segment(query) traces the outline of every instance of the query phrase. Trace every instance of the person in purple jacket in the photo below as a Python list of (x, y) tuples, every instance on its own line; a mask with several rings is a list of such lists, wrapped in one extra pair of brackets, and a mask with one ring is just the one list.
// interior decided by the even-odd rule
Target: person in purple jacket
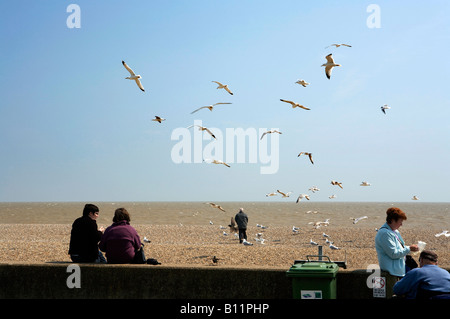
[(107, 263), (118, 264), (132, 263), (135, 255), (135, 251), (141, 247), (141, 242), (136, 230), (130, 225), (130, 216), (128, 212), (125, 208), (117, 208), (115, 212), (112, 225), (106, 228), (99, 244), (100, 250), (106, 253)]

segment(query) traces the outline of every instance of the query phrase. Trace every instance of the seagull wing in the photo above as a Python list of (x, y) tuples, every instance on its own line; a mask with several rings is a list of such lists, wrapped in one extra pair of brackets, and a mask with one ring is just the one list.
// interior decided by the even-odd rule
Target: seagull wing
[(223, 87), (223, 84), (217, 81), (211, 81), (214, 82), (220, 86), (218, 87)]
[(294, 108), (295, 104), (293, 101), (292, 101), (280, 99), (280, 101), (287, 102), (285, 103), (290, 103)]
[(145, 92), (145, 91), (139, 79), (137, 78), (136, 77), (135, 81), (139, 88), (144, 92)]
[(341, 44), (342, 46), (351, 47), (353, 46), (346, 44)]
[(123, 61), (122, 62), (123, 66), (125, 67), (132, 76), (135, 76), (135, 74), (131, 68)]
[(261, 137), (260, 140), (262, 140), (262, 138), (269, 132), (264, 132)]
[(215, 135), (207, 128), (205, 127), (204, 129), (215, 139), (216, 139)]
[(326, 59), (328, 63), (333, 63), (334, 65), (334, 60), (332, 56), (332, 54), (330, 54), (326, 56)]
[(302, 105), (298, 104), (296, 105), (303, 109), (307, 110), (311, 110), (310, 109)]
[(309, 158), (312, 164), (314, 164), (312, 157), (312, 154), (311, 153), (307, 154), (309, 155)]
[(213, 106), (217, 105), (228, 104), (233, 104), (231, 103), (225, 102), (227, 103), (223, 102), (224, 103), (221, 102), (213, 104)]
[(325, 68), (325, 72), (328, 79), (332, 78), (331, 77), (332, 70), (333, 66), (326, 66)]
[(229, 94), (233, 95), (233, 94), (229, 88), (227, 87), (229, 86), (224, 86), (224, 88)]
[(209, 106), (205, 106), (201, 107), (191, 112), (191, 114), (192, 114), (204, 108), (209, 108)]

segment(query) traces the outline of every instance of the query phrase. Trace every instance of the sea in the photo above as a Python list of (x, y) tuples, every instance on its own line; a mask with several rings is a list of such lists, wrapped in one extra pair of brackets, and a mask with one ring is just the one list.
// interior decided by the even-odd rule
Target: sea
[[(125, 207), (131, 216), (131, 224), (138, 225), (228, 225), (232, 217), (242, 208), (247, 213), (250, 225), (301, 227), (316, 222), (328, 220), (330, 227), (359, 227), (378, 228), (385, 223), (386, 211), (389, 207), (398, 207), (406, 213), (407, 220), (403, 222), (403, 228), (420, 229), (430, 228), (438, 230), (450, 230), (450, 203), (412, 202), (399, 202), (395, 203), (381, 202), (315, 202), (303, 200), (298, 203), (294, 201), (258, 202), (214, 202), (222, 207), (224, 211), (214, 208), (209, 202), (88, 202), (98, 206), (100, 211), (97, 224), (103, 226), (110, 226), (116, 208)], [(75, 219), (81, 216), (85, 202), (0, 202), (0, 224), (66, 224), (71, 225)], [(368, 216), (355, 224), (353, 219)]]

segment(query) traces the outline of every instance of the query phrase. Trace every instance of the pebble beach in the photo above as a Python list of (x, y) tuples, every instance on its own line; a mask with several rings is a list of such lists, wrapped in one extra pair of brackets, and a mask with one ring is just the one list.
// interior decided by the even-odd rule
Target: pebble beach
[[(329, 227), (323, 227), (316, 229), (312, 227), (303, 227), (295, 234), (290, 227), (274, 226), (265, 229), (252, 225), (247, 229), (248, 241), (254, 245), (248, 246), (241, 244), (235, 234), (226, 229), (221, 229), (219, 225), (132, 225), (137, 229), (142, 241), (145, 237), (151, 241), (144, 244), (146, 257), (157, 259), (162, 265), (171, 266), (210, 267), (220, 266), (227, 267), (241, 267), (289, 269), (295, 260), (305, 260), (307, 255), (317, 255), (318, 247), (310, 243), (311, 239), (323, 247), (323, 255), (328, 256), (331, 261), (346, 261), (347, 269), (366, 269), (369, 265), (378, 263), (374, 244), (375, 228)], [(0, 224), (0, 263), (43, 263), (72, 262), (67, 253), (69, 245), (71, 224)], [(429, 227), (425, 229), (399, 229), (407, 245), (421, 241), (427, 242), (426, 248), (435, 251), (439, 257), (439, 265), (450, 270), (450, 237), (434, 235), (443, 229)], [(330, 249), (322, 233), (327, 234), (338, 250)], [(214, 256), (219, 260), (213, 263)], [(418, 256), (413, 257), (418, 261)]]

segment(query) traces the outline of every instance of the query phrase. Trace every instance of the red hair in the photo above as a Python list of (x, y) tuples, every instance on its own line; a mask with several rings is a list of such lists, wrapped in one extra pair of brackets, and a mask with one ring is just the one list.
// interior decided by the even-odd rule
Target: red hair
[(387, 215), (386, 218), (387, 223), (390, 224), (393, 220), (396, 221), (399, 219), (406, 220), (407, 220), (406, 214), (400, 209), (396, 207), (390, 207), (386, 212)]

